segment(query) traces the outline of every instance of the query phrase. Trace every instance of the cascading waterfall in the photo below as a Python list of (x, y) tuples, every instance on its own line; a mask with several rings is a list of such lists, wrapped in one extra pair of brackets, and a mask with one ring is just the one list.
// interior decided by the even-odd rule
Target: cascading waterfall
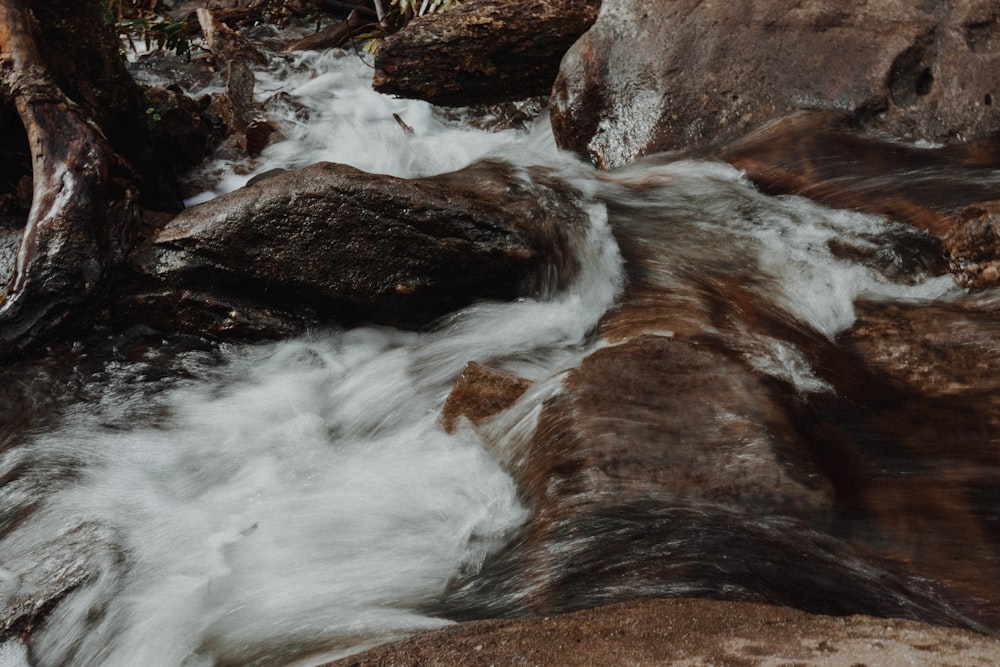
[[(369, 327), (343, 331), (318, 331), (297, 340), (249, 346), (209, 346), (168, 339), (157, 345), (112, 344), (88, 358), (69, 400), (26, 430), (0, 431), (0, 605), (28, 599), (39, 582), (18, 567), (35, 558), (93, 542), (96, 546), (60, 565), (68, 572), (82, 563), (91, 576), (59, 603), (25, 646), (13, 639), (0, 647), (0, 665), (185, 665), (310, 664), (448, 621), (425, 613), (455, 576), (469, 576), (518, 529), (529, 513), (499, 462), (467, 427), (446, 435), (436, 421), (445, 397), (467, 360), (480, 361), (536, 381), (555, 377), (605, 341), (593, 339), (594, 326), (622, 289), (624, 269), (611, 230), (626, 230), (654, 249), (653, 278), (666, 286), (708, 266), (738, 274), (778, 308), (830, 337), (852, 324), (854, 298), (944, 298), (955, 291), (948, 278), (897, 278), (830, 254), (827, 241), (836, 236), (867, 242), (894, 227), (872, 216), (828, 210), (798, 198), (768, 198), (751, 188), (734, 169), (710, 163), (639, 164), (611, 175), (599, 175), (556, 151), (544, 117), (527, 131), (483, 132), (441, 117), (427, 104), (391, 99), (369, 91), (368, 70), (354, 58), (328, 54), (290, 57), (258, 76), (258, 96), (270, 97), (285, 136), (252, 165), (210, 164), (211, 190), (190, 198), (191, 205), (243, 185), (253, 174), (328, 160), (403, 177), (452, 171), (486, 155), (552, 167), (588, 198), (592, 224), (577, 241), (581, 272), (569, 287), (548, 299), (473, 305), (424, 334)], [(793, 345), (764, 339), (746, 341), (746, 354), (760, 371), (794, 383), (805, 393), (825, 390)], [(395, 112), (415, 131), (406, 136), (392, 117)]]

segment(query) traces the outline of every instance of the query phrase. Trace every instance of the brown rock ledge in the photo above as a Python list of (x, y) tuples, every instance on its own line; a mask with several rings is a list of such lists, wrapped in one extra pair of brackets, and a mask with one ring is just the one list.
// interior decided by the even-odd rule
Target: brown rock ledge
[(934, 627), (915, 622), (860, 616), (837, 617), (813, 615), (785, 608), (754, 603), (675, 599), (639, 601), (601, 607), (559, 616), (527, 619), (475, 621), (428, 632), (331, 663), (325, 667), (348, 667), (406, 665), (446, 666), (505, 665), (721, 665), (747, 667), (786, 664), (817, 666), (946, 664), (958, 667), (995, 665), (1000, 658), (1000, 641), (963, 630)]

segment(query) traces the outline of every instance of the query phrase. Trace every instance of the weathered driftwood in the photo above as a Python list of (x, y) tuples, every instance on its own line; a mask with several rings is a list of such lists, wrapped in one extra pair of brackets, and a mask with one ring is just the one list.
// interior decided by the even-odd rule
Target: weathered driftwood
[(198, 8), (196, 13), (205, 41), (206, 47), (220, 64), (224, 62), (247, 61), (262, 65), (266, 64), (266, 58), (257, 48), (252, 45), (241, 35), (214, 17), (212, 11), (204, 8)]
[(0, 98), (15, 105), (29, 138), (34, 182), (32, 204), (18, 252), (14, 275), (0, 299), (0, 356), (9, 356), (45, 338), (98, 288), (109, 265), (120, 255), (135, 216), (137, 191), (132, 187), (133, 172), (87, 115), (57, 87), (40, 53), (25, 0), (0, 0)]

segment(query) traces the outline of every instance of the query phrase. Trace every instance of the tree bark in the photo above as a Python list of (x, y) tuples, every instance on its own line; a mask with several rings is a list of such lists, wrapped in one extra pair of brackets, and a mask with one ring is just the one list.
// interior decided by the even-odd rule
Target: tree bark
[(32, 203), (17, 255), (16, 267), (5, 294), (0, 294), (0, 357), (9, 357), (45, 340), (70, 319), (101, 285), (109, 267), (122, 259), (135, 223), (137, 191), (134, 185), (135, 176), (127, 162), (118, 155), (94, 121), (59, 88), (41, 56), (30, 11), (25, 0), (0, 0), (0, 97), (15, 105), (28, 136), (32, 163), (33, 185)]

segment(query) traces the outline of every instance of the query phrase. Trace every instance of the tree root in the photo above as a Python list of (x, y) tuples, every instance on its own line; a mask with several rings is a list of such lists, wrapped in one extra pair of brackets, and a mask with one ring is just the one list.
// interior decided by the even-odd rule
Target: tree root
[(0, 357), (10, 357), (44, 341), (82, 310), (82, 306), (102, 286), (109, 267), (123, 258), (137, 216), (135, 177), (129, 165), (117, 154), (96, 124), (55, 84), (40, 55), (31, 16), (24, 0), (0, 0), (0, 97), (14, 105), (27, 132), (32, 159), (33, 187), (32, 203), (18, 253), (15, 270), (0, 304)]

